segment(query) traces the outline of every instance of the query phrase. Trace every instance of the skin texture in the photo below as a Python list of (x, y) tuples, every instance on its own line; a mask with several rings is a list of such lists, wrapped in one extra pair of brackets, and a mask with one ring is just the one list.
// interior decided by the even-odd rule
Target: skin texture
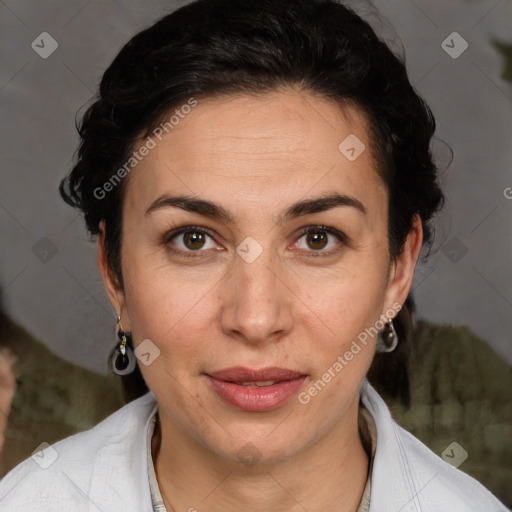
[[(305, 406), (294, 396), (272, 412), (242, 412), (225, 403), (210, 387), (203, 374), (237, 365), (257, 369), (276, 365), (309, 375), (301, 390), (305, 390), (344, 354), (358, 334), (374, 324), (395, 304), (405, 302), (422, 242), (421, 222), (416, 217), (402, 254), (391, 266), (387, 238), (387, 189), (375, 170), (366, 117), (354, 106), (341, 107), (330, 100), (309, 92), (288, 89), (264, 94), (199, 99), (198, 104), (130, 173), (123, 207), (122, 260), (124, 291), (120, 288), (108, 267), (102, 234), (98, 239), (98, 263), (110, 301), (120, 315), (123, 328), (132, 332), (135, 347), (148, 338), (161, 352), (149, 366), (140, 365), (146, 382), (159, 401), (159, 427), (153, 439), (153, 455), (159, 484), (169, 510), (232, 511), (356, 511), (367, 479), (368, 463), (357, 429), (359, 388), (375, 354), (375, 337)], [(188, 195), (216, 202), (231, 213), (232, 223), (169, 206), (145, 213), (152, 203), (163, 194)], [(334, 193), (352, 196), (365, 205), (366, 215), (350, 205), (280, 221), (278, 216), (293, 203)], [(337, 147), (350, 134), (355, 134), (367, 147), (355, 161), (349, 161)], [(182, 234), (170, 240), (164, 236), (179, 227), (193, 225), (209, 229), (213, 234), (197, 241)], [(235, 250), (249, 236), (261, 246), (262, 254), (249, 264)], [(326, 225), (346, 234), (346, 243), (323, 231), (302, 236), (302, 227)], [(176, 255), (171, 249), (184, 253), (194, 251), (189, 257)]]

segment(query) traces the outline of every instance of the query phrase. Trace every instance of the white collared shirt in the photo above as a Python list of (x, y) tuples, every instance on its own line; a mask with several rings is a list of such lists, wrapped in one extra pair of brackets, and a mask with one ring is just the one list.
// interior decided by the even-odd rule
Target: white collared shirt
[[(0, 481), (0, 512), (153, 512), (148, 461), (150, 430), (156, 408), (156, 398), (149, 392), (142, 397), (126, 405), (90, 430), (71, 436), (48, 447), (19, 464)], [(476, 480), (449, 465), (394, 421), (385, 403), (365, 378), (361, 387), (361, 401), (374, 420), (377, 432), (377, 442), (371, 473), (371, 495), (369, 512), (508, 512), (507, 508)]]

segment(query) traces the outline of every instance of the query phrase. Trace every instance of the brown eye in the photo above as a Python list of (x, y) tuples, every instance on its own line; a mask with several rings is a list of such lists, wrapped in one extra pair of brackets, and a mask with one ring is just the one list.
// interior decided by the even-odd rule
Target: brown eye
[(323, 226), (309, 226), (302, 230), (301, 236), (296, 243), (297, 248), (305, 250), (307, 252), (317, 252), (321, 255), (328, 255), (341, 248), (347, 242), (347, 237), (336, 229)]
[(318, 232), (307, 233), (306, 239), (307, 243), (311, 249), (318, 250), (322, 249), (326, 246), (328, 241), (328, 237), (326, 233)]
[(187, 226), (173, 231), (164, 237), (163, 242), (174, 252), (189, 256), (193, 253), (197, 253), (198, 256), (210, 249), (218, 248), (218, 247), (209, 231), (195, 226)]
[(190, 250), (197, 250), (202, 248), (205, 242), (205, 234), (201, 232), (194, 231), (190, 231), (183, 234), (183, 242), (186, 248)]

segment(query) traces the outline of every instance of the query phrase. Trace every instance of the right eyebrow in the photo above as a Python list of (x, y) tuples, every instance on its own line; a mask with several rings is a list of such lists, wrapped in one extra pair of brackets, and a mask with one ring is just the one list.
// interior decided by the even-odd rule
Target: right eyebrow
[(197, 213), (204, 216), (220, 220), (223, 220), (229, 223), (233, 223), (234, 221), (233, 217), (221, 206), (213, 202), (207, 200), (199, 199), (189, 196), (182, 195), (178, 196), (170, 196), (167, 194), (163, 194), (152, 203), (145, 213), (147, 215), (151, 214), (154, 211), (167, 207), (176, 207), (191, 212)]

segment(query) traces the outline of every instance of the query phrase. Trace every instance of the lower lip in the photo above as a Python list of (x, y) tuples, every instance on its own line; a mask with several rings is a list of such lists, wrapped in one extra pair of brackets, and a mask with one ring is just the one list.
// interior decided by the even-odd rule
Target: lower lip
[(298, 391), (308, 376), (303, 376), (293, 379), (279, 382), (269, 386), (261, 387), (250, 387), (239, 385), (235, 383), (219, 380), (207, 375), (205, 375), (213, 388), (221, 398), (236, 408), (246, 411), (260, 412), (275, 409), (286, 401)]

